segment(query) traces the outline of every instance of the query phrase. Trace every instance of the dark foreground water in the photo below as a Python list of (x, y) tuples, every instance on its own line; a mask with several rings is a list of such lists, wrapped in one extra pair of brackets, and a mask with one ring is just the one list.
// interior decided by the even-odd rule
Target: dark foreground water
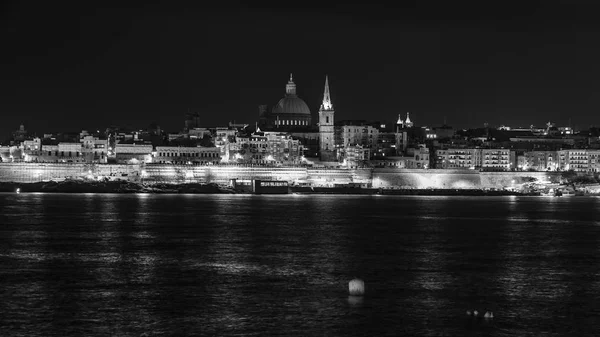
[[(0, 194), (0, 336), (178, 336), (183, 335), (300, 336), (597, 336), (600, 328), (600, 198), (463, 197), (180, 195)], [(347, 282), (354, 277), (364, 278), (368, 291), (363, 299), (349, 298)], [(493, 321), (467, 319), (467, 309), (490, 310), (496, 315)]]

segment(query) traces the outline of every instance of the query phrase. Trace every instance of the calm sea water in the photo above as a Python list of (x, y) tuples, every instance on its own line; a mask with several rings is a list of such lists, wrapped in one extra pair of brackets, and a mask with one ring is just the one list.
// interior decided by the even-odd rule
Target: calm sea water
[[(600, 198), (472, 197), (328, 196), (160, 195), (37, 194), (0, 194), (0, 336), (145, 336), (197, 335), (252, 336), (596, 336), (600, 329)], [(348, 281), (357, 276), (366, 282), (366, 295), (361, 299), (348, 297)], [(494, 311), (494, 321), (468, 319), (465, 312), (469, 310)]]

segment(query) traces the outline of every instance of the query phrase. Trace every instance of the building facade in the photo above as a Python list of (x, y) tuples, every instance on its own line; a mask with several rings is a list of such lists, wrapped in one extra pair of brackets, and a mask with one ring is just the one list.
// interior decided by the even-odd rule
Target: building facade
[(507, 171), (516, 169), (517, 165), (515, 152), (508, 149), (492, 149), (470, 148), (451, 148), (447, 149), (440, 149), (436, 150), (436, 156), (435, 160), (436, 168), (445, 169), (480, 169), (494, 171)]
[(115, 157), (117, 163), (150, 163), (153, 161), (152, 158), (153, 146), (144, 144), (125, 144), (117, 143), (115, 146)]
[(176, 164), (183, 165), (181, 164), (196, 165), (205, 165), (209, 164), (214, 165), (221, 163), (221, 156), (220, 149), (216, 147), (194, 147), (172, 146), (157, 146), (152, 162), (154, 163), (169, 164)]

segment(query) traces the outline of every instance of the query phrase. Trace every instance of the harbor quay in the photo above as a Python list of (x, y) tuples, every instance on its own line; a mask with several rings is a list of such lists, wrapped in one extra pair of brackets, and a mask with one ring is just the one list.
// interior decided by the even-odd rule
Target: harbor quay
[(224, 186), (250, 185), (253, 180), (274, 181), (285, 181), (291, 186), (322, 187), (346, 187), (392, 189), (508, 189), (517, 190), (528, 184), (555, 184), (560, 182), (561, 172), (482, 172), (475, 170), (462, 169), (456, 170), (438, 169), (357, 168), (272, 167), (254, 166), (216, 165), (135, 164), (95, 164), (73, 163), (0, 163), (0, 182), (29, 183), (72, 180), (89, 181), (122, 181), (147, 184), (216, 184)]

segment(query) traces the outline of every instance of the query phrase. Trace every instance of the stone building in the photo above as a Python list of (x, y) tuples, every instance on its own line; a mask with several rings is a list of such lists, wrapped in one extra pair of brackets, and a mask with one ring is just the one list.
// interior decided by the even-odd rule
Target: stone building
[(152, 145), (141, 144), (127, 144), (117, 143), (115, 146), (115, 157), (117, 163), (152, 163), (152, 155), (153, 149)]
[(236, 142), (240, 150), (232, 156), (229, 160), (231, 162), (251, 164), (263, 164), (279, 166), (294, 166), (302, 164), (302, 161), (304, 149), (300, 141), (285, 133), (259, 131), (247, 136), (240, 136), (236, 137)]
[(171, 146), (157, 146), (155, 154), (152, 163), (175, 164), (185, 164), (202, 165), (211, 164), (215, 165), (221, 163), (221, 156), (220, 149), (216, 147), (193, 147)]

